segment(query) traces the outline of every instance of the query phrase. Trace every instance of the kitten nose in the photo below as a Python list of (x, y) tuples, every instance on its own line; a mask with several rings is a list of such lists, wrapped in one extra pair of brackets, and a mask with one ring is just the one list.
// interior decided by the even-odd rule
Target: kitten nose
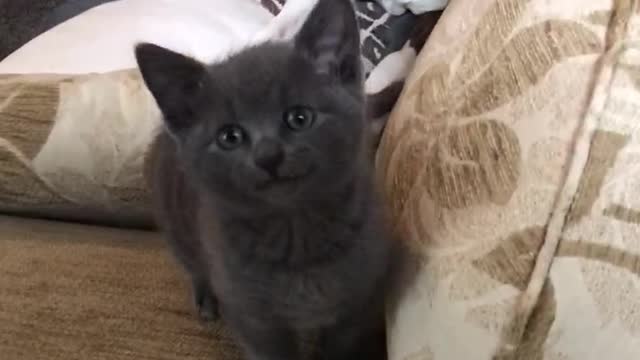
[(282, 163), (284, 156), (282, 146), (277, 141), (270, 139), (262, 139), (255, 145), (254, 152), (254, 161), (257, 166), (263, 169), (273, 176), (276, 172), (278, 166)]

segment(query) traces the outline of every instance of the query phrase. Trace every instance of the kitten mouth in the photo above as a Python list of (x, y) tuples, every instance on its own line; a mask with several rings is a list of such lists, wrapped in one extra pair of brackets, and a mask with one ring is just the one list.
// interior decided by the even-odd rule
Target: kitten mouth
[(312, 170), (311, 169), (299, 175), (279, 176), (274, 176), (268, 179), (257, 184), (256, 189), (260, 191), (266, 190), (277, 187), (283, 187), (294, 186), (304, 180), (307, 176), (311, 174)]

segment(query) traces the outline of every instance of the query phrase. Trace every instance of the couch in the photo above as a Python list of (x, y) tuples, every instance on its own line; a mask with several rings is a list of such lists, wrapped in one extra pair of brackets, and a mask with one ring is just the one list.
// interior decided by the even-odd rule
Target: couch
[[(395, 233), (412, 253), (392, 292), (386, 293), (389, 359), (394, 360), (597, 360), (608, 357), (633, 360), (640, 358), (640, 193), (638, 122), (640, 118), (640, 0), (591, 0), (552, 2), (545, 0), (452, 0), (426, 41), (425, 31), (417, 30), (390, 55), (371, 63), (368, 86), (371, 103), (397, 86), (402, 93), (393, 95), (391, 114), (383, 108), (376, 115), (389, 118), (376, 156), (377, 177), (387, 199)], [(146, 148), (156, 129), (158, 113), (134, 70), (105, 71), (98, 74), (0, 74), (0, 213), (0, 288), (0, 353), (3, 359), (237, 359), (238, 353), (220, 323), (206, 328), (194, 320), (185, 280), (166, 251), (148, 215), (148, 195), (143, 180)], [(34, 66), (13, 57), (13, 68)]]
[[(166, 0), (126, 0), (94, 8), (36, 37), (0, 62), (0, 360), (77, 359), (239, 359), (238, 352), (221, 323), (205, 325), (198, 321), (189, 296), (188, 282), (169, 253), (150, 216), (149, 192), (144, 177), (146, 151), (160, 124), (159, 112), (132, 63), (132, 42), (147, 39), (210, 61), (266, 25), (279, 11), (285, 1), (240, 0), (233, 6), (222, 0), (187, 0), (178, 3)], [(368, 31), (361, 39), (373, 117), (386, 117), (401, 89), (400, 85), (439, 14), (387, 16), (381, 6), (362, 3), (359, 7), (361, 26)], [(147, 14), (153, 4), (153, 18)]]

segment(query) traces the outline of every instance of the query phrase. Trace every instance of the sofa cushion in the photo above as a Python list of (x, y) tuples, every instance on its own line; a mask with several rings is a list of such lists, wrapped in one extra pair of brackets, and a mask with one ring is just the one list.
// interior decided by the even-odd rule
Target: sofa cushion
[(396, 231), (405, 240), (413, 255), (406, 277), (407, 285), (393, 294), (389, 314), (390, 354), (392, 360), (543, 359), (554, 360), (637, 359), (640, 351), (640, 179), (638, 175), (640, 136), (637, 125), (640, 113), (640, 0), (591, 0), (556, 2), (541, 0), (452, 0), (419, 58), (401, 98), (393, 112), (378, 155), (379, 175), (388, 197)]
[[(148, 188), (144, 180), (144, 163), (148, 147), (161, 125), (160, 114), (152, 97), (146, 89), (138, 71), (133, 68), (100, 73), (55, 75), (38, 73), (0, 75), (0, 213), (23, 215), (123, 226), (152, 227)], [(229, 30), (216, 35), (227, 39), (212, 46), (196, 39), (207, 34), (181, 35), (192, 40), (184, 43), (176, 42), (180, 36), (158, 39), (164, 34), (151, 31), (162, 18), (147, 20), (147, 16), (128, 14), (121, 26), (132, 28), (131, 37), (114, 44), (113, 53), (102, 59), (98, 50), (73, 34), (100, 32), (95, 22), (111, 21), (115, 15), (127, 9), (126, 4), (130, 1), (133, 10), (142, 11), (144, 0), (128, 0), (119, 4), (113, 3), (103, 5), (62, 24), (32, 41), (0, 64), (0, 71), (101, 71), (133, 64), (131, 47), (137, 39), (156, 40), (174, 49), (186, 51), (203, 60), (224, 56), (231, 48), (238, 47), (254, 35), (257, 24), (267, 24), (261, 15), (243, 30), (227, 18), (216, 18), (217, 14), (209, 14), (210, 28), (214, 32), (220, 26)], [(370, 103), (376, 116), (385, 115), (394, 103), (401, 86), (390, 86), (391, 91), (384, 91), (386, 86), (405, 76), (423, 42), (414, 40), (428, 35), (437, 17), (414, 29), (414, 38), (408, 38), (410, 33), (400, 25), (401, 40), (395, 41), (395, 47), (404, 42), (420, 45), (397, 51), (405, 60), (382, 60), (370, 75), (372, 96)], [(57, 55), (51, 59), (34, 58), (35, 53), (49, 49), (57, 43), (66, 44), (65, 55)], [(190, 0), (175, 18), (182, 21), (201, 0)], [(178, 3), (166, 0), (154, 12), (170, 17), (170, 9)], [(250, 15), (239, 5), (236, 16), (239, 24), (250, 21), (245, 17)], [(250, 2), (266, 13), (259, 3)], [(88, 44), (86, 51), (81, 45)]]
[(180, 2), (164, 0), (122, 0), (101, 5), (67, 21), (40, 35), (0, 62), (0, 212), (124, 226), (151, 226), (148, 196), (142, 172), (146, 150), (160, 123), (159, 112), (136, 70), (124, 70), (135, 67), (133, 45), (140, 41), (151, 41), (178, 51), (182, 51), (203, 60), (213, 60), (225, 55), (233, 48), (248, 41), (274, 17), (254, 0), (238, 0), (231, 5), (225, 0), (185, 0)]
[(129, 70), (111, 73), (80, 76), (43, 75), (0, 76), (0, 212), (106, 223), (130, 226), (150, 226), (148, 193), (142, 171), (147, 148), (160, 124), (160, 116), (153, 99), (145, 88), (138, 71)]
[(0, 73), (44, 73), (83, 74), (95, 72), (107, 72), (135, 67), (135, 60), (132, 49), (135, 43), (143, 41), (152, 42), (209, 61), (216, 59), (238, 43), (242, 43), (252, 37), (254, 33), (264, 27), (273, 16), (254, 0), (236, 0), (232, 2), (224, 0), (119, 0), (97, 6), (52, 28), (25, 44), (0, 62)]
[(115, 360), (162, 359), (187, 360), (191, 359), (230, 360), (241, 359), (233, 342), (219, 322), (211, 325), (209, 329), (199, 323), (188, 296), (189, 286), (156, 233), (114, 229), (0, 216), (0, 324), (0, 353), (3, 359), (64, 360), (106, 359)]

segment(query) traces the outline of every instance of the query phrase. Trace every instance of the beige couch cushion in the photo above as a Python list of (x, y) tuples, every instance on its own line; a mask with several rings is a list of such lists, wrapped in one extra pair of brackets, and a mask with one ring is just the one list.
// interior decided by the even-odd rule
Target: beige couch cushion
[(157, 234), (43, 221), (36, 221), (0, 216), (0, 358), (7, 360), (137, 360), (141, 359), (184, 360), (240, 360), (232, 341), (218, 323), (207, 330), (197, 320), (188, 297), (188, 286), (164, 247)]
[(554, 360), (639, 359), (640, 349), (640, 126), (640, 0), (547, 1), (543, 0), (452, 0), (427, 44), (387, 127), (378, 158), (379, 174), (387, 192), (397, 232), (405, 238), (414, 256), (412, 284), (394, 294), (389, 316), (391, 360), (545, 359)]
[(153, 99), (145, 87), (137, 69), (110, 73), (72, 76), (50, 75), (0, 75), (0, 212), (24, 213), (78, 220), (114, 222), (122, 224), (146, 224), (150, 223), (148, 194), (143, 177), (143, 167), (146, 151), (160, 123), (160, 116)]
[[(143, 2), (127, 1), (105, 4), (65, 23), (26, 45), (0, 64), (0, 71), (49, 71), (74, 73), (65, 75), (23, 74), (0, 75), (0, 213), (5, 213), (125, 226), (150, 227), (152, 222), (149, 207), (149, 192), (144, 180), (144, 162), (149, 145), (160, 126), (160, 114), (138, 71), (133, 69), (102, 73), (119, 66), (135, 66), (131, 45), (140, 38), (157, 41), (175, 50), (185, 51), (204, 61), (226, 56), (230, 49), (241, 47), (270, 17), (254, 0), (242, 0), (243, 5), (225, 7), (223, 13), (207, 11), (192, 21), (197, 37), (180, 42), (181, 37), (160, 39), (163, 32), (151, 31), (166, 19), (171, 23), (185, 24), (191, 9), (204, 0), (189, 0), (183, 9), (172, 16), (171, 7), (181, 7), (170, 1), (162, 1), (158, 19), (136, 16), (149, 0)], [(426, 38), (439, 14), (427, 14), (421, 18), (424, 22), (413, 28), (411, 40), (406, 26), (381, 16), (381, 22), (389, 21), (389, 43), (406, 43), (404, 48), (391, 54), (388, 48), (384, 61), (375, 60), (376, 66), (367, 81), (372, 113), (383, 118), (394, 103), (406, 72), (411, 68), (420, 44), (415, 40)], [(90, 47), (82, 50), (82, 42), (74, 35), (85, 30), (89, 33), (96, 32), (95, 22), (110, 21), (123, 11), (129, 14), (124, 25), (132, 28), (128, 36), (114, 43), (113, 53), (96, 61)], [(31, 56), (44, 48), (50, 48), (60, 41), (68, 45), (56, 61), (48, 61), (43, 57)], [(209, 23), (226, 41), (213, 37), (213, 45), (205, 46), (197, 38), (209, 34), (198, 26)], [(369, 45), (378, 30), (363, 39), (365, 45)], [(215, 21), (219, 15), (226, 20), (219, 24)], [(83, 52), (86, 56), (72, 56), (73, 52)], [(89, 70), (101, 73), (78, 74)], [(364, 59), (372, 66), (373, 61)]]

